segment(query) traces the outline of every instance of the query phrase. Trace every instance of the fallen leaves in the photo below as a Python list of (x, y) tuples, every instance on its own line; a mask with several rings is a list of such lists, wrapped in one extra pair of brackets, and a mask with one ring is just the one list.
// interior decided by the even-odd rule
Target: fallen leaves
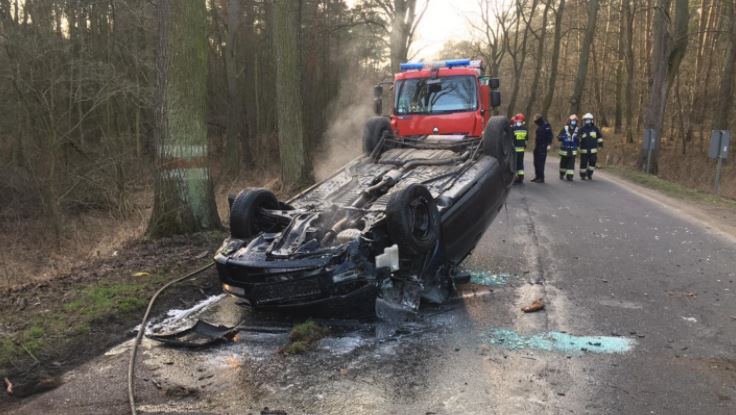
[(6, 387), (6, 391), (8, 395), (12, 396), (13, 394), (13, 385), (11, 381), (6, 377), (4, 379), (4, 383)]
[(135, 272), (130, 275), (133, 277), (146, 277), (150, 276), (150, 272), (140, 271), (139, 272)]
[(521, 308), (522, 311), (526, 313), (530, 313), (539, 311), (544, 309), (545, 305), (543, 300), (544, 299), (540, 298), (536, 300), (535, 300), (530, 304)]

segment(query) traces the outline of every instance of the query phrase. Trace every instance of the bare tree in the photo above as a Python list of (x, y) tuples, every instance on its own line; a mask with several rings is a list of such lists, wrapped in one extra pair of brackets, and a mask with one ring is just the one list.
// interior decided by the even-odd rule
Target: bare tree
[(543, 64), (545, 46), (545, 42), (547, 31), (547, 21), (550, 8), (551, 9), (553, 0), (546, 0), (542, 18), (541, 26), (539, 29), (539, 34), (532, 30), (532, 32), (538, 42), (537, 46), (536, 59), (533, 78), (529, 91), (529, 95), (525, 111), (528, 116), (532, 113), (534, 104), (537, 99), (539, 86)]
[(581, 101), (585, 86), (587, 74), (588, 63), (591, 47), (593, 43), (594, 37), (597, 27), (597, 17), (599, 6), (599, 0), (590, 0), (588, 7), (588, 11), (585, 35), (582, 44), (579, 56), (579, 63), (573, 93), (570, 99), (570, 109), (569, 113), (574, 114), (580, 112)]
[(556, 86), (559, 63), (560, 48), (563, 30), (562, 27), (562, 22), (565, 6), (565, 0), (560, 0), (555, 13), (555, 32), (551, 62), (551, 66), (546, 93), (543, 103), (542, 114), (546, 119), (552, 103)]
[[(671, 0), (657, 0), (654, 22), (654, 42), (652, 56), (652, 84), (644, 118), (644, 127), (655, 130), (658, 143), (657, 148), (661, 140), (661, 136), (665, 110), (669, 90), (680, 63), (687, 47), (687, 30), (689, 14), (688, 5), (688, 0), (675, 0), (675, 20), (673, 26), (669, 14)], [(658, 151), (653, 151), (652, 162), (650, 170), (653, 174), (657, 174), (658, 168)], [(640, 156), (640, 165), (645, 165), (647, 154), (643, 150)]]
[(362, 4), (363, 18), (364, 22), (380, 30), (383, 36), (388, 39), (388, 44), (391, 69), (393, 73), (400, 72), (400, 63), (408, 60), (408, 54), (413, 42), (416, 31), (429, 5), (429, 0), (424, 0), (421, 9), (417, 9), (417, 0), (367, 0)]
[(634, 118), (633, 113), (634, 97), (633, 93), (634, 91), (635, 71), (634, 62), (634, 37), (633, 26), (634, 18), (631, 7), (630, 0), (622, 0), (622, 12), (624, 20), (623, 33), (624, 55), (624, 64), (626, 74), (624, 88), (624, 117), (626, 121), (626, 143), (633, 143), (633, 132)]
[[(417, 27), (420, 22), (427, 7), (430, 1), (425, 1), (424, 7), (417, 16), (416, 4), (416, 0), (393, 0), (393, 6), (386, 9), (391, 12), (391, 22), (390, 45), (391, 66), (393, 73), (398, 72), (400, 63), (407, 60), (409, 49), (414, 39), (414, 35)], [(388, 2), (383, 3), (390, 4)]]
[[(539, 0), (532, 0), (528, 19), (526, 18), (524, 9), (526, 5), (526, 0), (517, 0), (516, 4), (513, 35), (511, 36), (510, 27), (505, 26), (504, 22), (499, 19), (499, 23), (504, 31), (504, 42), (507, 53), (512, 59), (513, 76), (512, 77), (512, 91), (507, 108), (507, 116), (511, 117), (515, 109), (519, 93), (520, 86), (522, 82), (522, 75), (525, 63), (529, 33), (531, 32), (531, 25)], [(511, 42), (510, 38), (513, 37), (513, 43)], [(522, 22), (525, 24), (521, 27)]]
[(736, 70), (736, 8), (734, 5), (734, 0), (724, 0), (724, 14), (727, 21), (726, 29), (724, 32), (728, 42), (730, 43), (726, 60), (722, 73), (719, 87), (718, 104), (715, 111), (712, 125), (714, 129), (729, 129), (729, 116), (733, 107), (734, 93), (734, 73)]
[[(499, 22), (506, 22), (509, 18), (509, 10), (500, 10), (497, 2), (490, 0), (479, 0), (478, 3), (480, 11), (481, 24), (479, 25), (470, 19), (468, 21), (469, 25), (478, 31), (482, 33), (482, 41), (476, 44), (476, 52), (487, 62), (490, 76), (499, 76), (499, 70), (501, 62), (506, 52), (503, 27)], [(496, 5), (495, 10), (491, 11), (491, 3)]]

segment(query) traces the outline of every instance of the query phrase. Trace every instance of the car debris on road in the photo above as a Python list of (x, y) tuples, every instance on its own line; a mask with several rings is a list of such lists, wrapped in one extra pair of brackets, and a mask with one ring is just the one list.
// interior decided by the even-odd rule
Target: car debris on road
[(526, 313), (530, 313), (539, 311), (544, 309), (545, 307), (544, 299), (540, 298), (536, 300), (535, 300), (530, 304), (526, 306), (522, 307), (522, 311)]

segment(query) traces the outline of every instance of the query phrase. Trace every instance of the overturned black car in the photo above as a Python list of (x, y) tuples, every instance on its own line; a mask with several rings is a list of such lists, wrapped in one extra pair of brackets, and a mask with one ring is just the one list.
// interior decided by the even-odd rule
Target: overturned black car
[(260, 309), (323, 306), (334, 301), (362, 298), (391, 297), (409, 307), (419, 307), (419, 296), (440, 302), (449, 293), (461, 262), (469, 254), (504, 204), (510, 189), (515, 170), (512, 135), (506, 117), (492, 117), (481, 137), (431, 135), (396, 139), (392, 138), (386, 120), (377, 117), (369, 121), (364, 134), (364, 156), (355, 159), (327, 179), (310, 187), (286, 202), (278, 201), (274, 194), (264, 189), (245, 190), (230, 199), (230, 234), (216, 254), (215, 261), (224, 291), (243, 299), (243, 304)]

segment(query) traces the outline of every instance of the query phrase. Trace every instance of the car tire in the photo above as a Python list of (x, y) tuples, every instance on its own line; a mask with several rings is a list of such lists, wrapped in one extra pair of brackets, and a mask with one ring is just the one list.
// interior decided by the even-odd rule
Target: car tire
[(503, 116), (495, 116), (490, 119), (485, 128), (483, 134), (483, 150), (486, 155), (496, 158), (503, 171), (504, 182), (510, 185), (515, 175), (516, 167), (516, 161), (514, 149), (513, 135), (511, 131), (509, 120)]
[(260, 188), (243, 190), (234, 198), (230, 210), (230, 220), (229, 218), (231, 236), (238, 239), (250, 239), (265, 230), (262, 221), (259, 221), (260, 209), (279, 209), (279, 203), (275, 195), (269, 190)]
[(425, 253), (434, 246), (440, 235), (440, 216), (434, 199), (429, 191), (425, 186), (415, 183), (393, 194), (388, 202), (386, 210), (387, 231), (392, 240), (398, 245), (400, 254), (420, 255)]
[(385, 132), (391, 133), (391, 127), (389, 119), (384, 117), (373, 116), (366, 122), (363, 133), (363, 153), (366, 155), (370, 155), (379, 143)]

